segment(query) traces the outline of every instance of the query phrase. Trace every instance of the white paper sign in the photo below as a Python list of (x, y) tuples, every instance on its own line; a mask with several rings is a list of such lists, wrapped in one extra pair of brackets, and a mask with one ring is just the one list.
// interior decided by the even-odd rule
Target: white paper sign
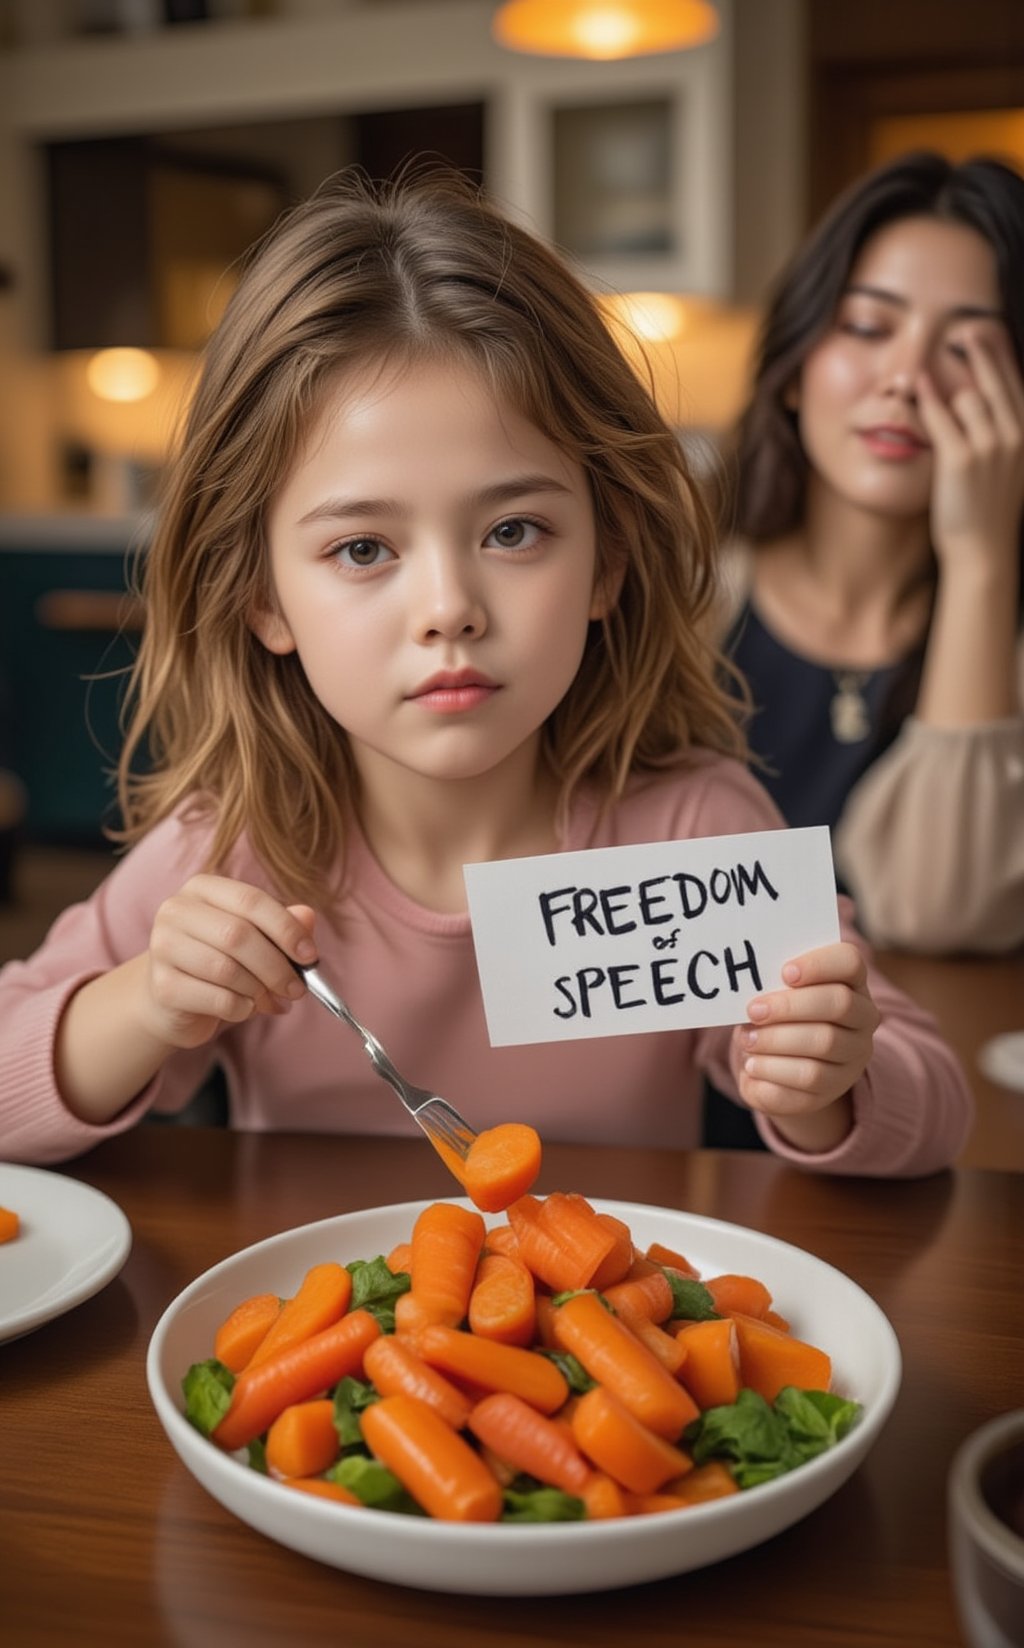
[(475, 947), (491, 1045), (500, 1046), (738, 1023), (746, 1018), (746, 1003), (761, 991), (782, 986), (781, 966), (803, 951), (838, 940), (840, 935), (829, 830), (815, 827), (616, 847), (464, 865)]

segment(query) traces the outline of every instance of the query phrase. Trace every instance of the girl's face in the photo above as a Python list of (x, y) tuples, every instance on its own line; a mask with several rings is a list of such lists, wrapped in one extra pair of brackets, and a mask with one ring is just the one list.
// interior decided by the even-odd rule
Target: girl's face
[(595, 592), (595, 519), (584, 471), (515, 411), (498, 403), (480, 375), (466, 366), (425, 363), (382, 368), (373, 363), (344, 375), (329, 392), (304, 450), (270, 509), (266, 526), (276, 611), (254, 615), (253, 627), (270, 651), (297, 654), (318, 701), (347, 733), (363, 781), (389, 782), (400, 770), (438, 779), (471, 779), (518, 758), (533, 772), (541, 726), (567, 692), (581, 662), (589, 621), (603, 610)]
[(971, 333), (1004, 353), (1008, 350), (994, 252), (982, 236), (966, 226), (921, 217), (894, 221), (871, 236), (856, 260), (832, 327), (806, 358), (795, 393), (801, 440), (810, 465), (811, 482), (872, 513), (911, 518), (927, 513), (932, 479), (932, 452), (917, 407), (918, 377), (926, 370), (944, 402), (973, 380), (963, 343)]

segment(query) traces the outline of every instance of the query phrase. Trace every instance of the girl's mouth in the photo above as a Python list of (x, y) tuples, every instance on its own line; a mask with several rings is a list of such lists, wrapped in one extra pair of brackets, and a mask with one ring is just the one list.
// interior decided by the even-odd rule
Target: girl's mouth
[(486, 677), (470, 671), (442, 672), (430, 678), (409, 696), (412, 702), (435, 713), (452, 714), (475, 709), (485, 702), (499, 690), (498, 685)]

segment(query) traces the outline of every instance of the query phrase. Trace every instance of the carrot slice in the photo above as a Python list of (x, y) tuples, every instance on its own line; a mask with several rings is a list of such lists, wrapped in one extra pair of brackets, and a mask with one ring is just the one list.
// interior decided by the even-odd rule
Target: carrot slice
[(242, 1372), (281, 1312), (283, 1302), (276, 1294), (264, 1293), (243, 1300), (218, 1327), (214, 1339), (214, 1355), (236, 1375)]
[(725, 1274), (704, 1279), (704, 1284), (713, 1297), (715, 1311), (724, 1316), (740, 1313), (760, 1319), (764, 1318), (772, 1303), (772, 1295), (763, 1282), (750, 1276), (735, 1274)]
[(606, 1299), (616, 1310), (644, 1316), (651, 1322), (659, 1323), (667, 1320), (671, 1317), (673, 1306), (673, 1296), (671, 1287), (663, 1271), (659, 1268), (647, 1274), (624, 1280), (613, 1286), (603, 1290)]
[(675, 1441), (699, 1412), (691, 1396), (619, 1319), (611, 1314), (596, 1293), (579, 1293), (558, 1306), (553, 1325), (559, 1345), (574, 1355), (599, 1386), (605, 1386), (641, 1423), (661, 1436)]
[(828, 1390), (831, 1382), (831, 1360), (826, 1352), (752, 1317), (737, 1314), (732, 1317), (737, 1333), (742, 1384), (756, 1391), (771, 1404), (784, 1386), (791, 1385), (808, 1390)]
[(485, 1250), (489, 1253), (499, 1253), (511, 1258), (521, 1259), (517, 1239), (511, 1225), (507, 1223), (492, 1227), (487, 1230), (485, 1241)]
[(735, 1403), (741, 1385), (738, 1337), (733, 1319), (725, 1317), (687, 1323), (675, 1333), (676, 1342), (685, 1348), (686, 1354), (679, 1377), (701, 1409)]
[(545, 1414), (555, 1413), (569, 1397), (569, 1386), (564, 1376), (552, 1360), (534, 1351), (478, 1338), (472, 1334), (443, 1326), (426, 1327), (420, 1334), (417, 1349), (425, 1361), (460, 1381), (467, 1381), (486, 1392), (509, 1390)]
[(591, 1285), (601, 1291), (623, 1280), (632, 1264), (634, 1250), (631, 1233), (627, 1224), (613, 1215), (599, 1211), (596, 1216), (599, 1223), (615, 1237), (615, 1245), (591, 1277)]
[(471, 1200), (484, 1212), (500, 1212), (530, 1190), (539, 1173), (541, 1165), (541, 1141), (535, 1129), (526, 1124), (513, 1122), (499, 1125), (479, 1133), (471, 1145), (461, 1167), (460, 1178)]
[(607, 1473), (621, 1486), (635, 1493), (654, 1493), (666, 1482), (683, 1474), (690, 1462), (682, 1451), (646, 1427), (607, 1390), (598, 1384), (582, 1396), (573, 1414), (573, 1430), (578, 1446), (600, 1471)]
[(468, 1319), (470, 1329), (475, 1335), (502, 1343), (527, 1347), (533, 1342), (536, 1325), (535, 1293), (533, 1277), (521, 1261), (498, 1254), (485, 1254), (480, 1259), (469, 1302)]
[(362, 1374), (364, 1351), (381, 1330), (374, 1316), (359, 1308), (316, 1335), (281, 1351), (255, 1368), (251, 1363), (235, 1381), (228, 1410), (212, 1433), (213, 1440), (228, 1452), (235, 1451), (262, 1434), (287, 1406), (319, 1395), (345, 1376)]
[(390, 1469), (416, 1501), (435, 1519), (454, 1522), (495, 1522), (501, 1514), (502, 1490), (483, 1458), (429, 1406), (414, 1397), (399, 1394), (386, 1397), (366, 1409), (361, 1418), (362, 1435), (374, 1454)]
[(344, 1315), (350, 1303), (352, 1291), (352, 1276), (345, 1267), (335, 1262), (325, 1262), (311, 1267), (307, 1272), (296, 1294), (284, 1304), (269, 1330), (252, 1354), (248, 1364), (250, 1369), (262, 1364), (290, 1346), (298, 1344), (329, 1327)]
[(20, 1217), (16, 1211), (0, 1206), (0, 1244), (14, 1239), (19, 1233), (20, 1229)]
[(275, 1419), (269, 1429), (266, 1442), (266, 1461), (269, 1470), (283, 1478), (316, 1476), (327, 1469), (338, 1457), (340, 1446), (334, 1423), (334, 1404), (330, 1398), (319, 1398), (289, 1406)]
[(469, 1399), (438, 1371), (423, 1361), (409, 1345), (392, 1335), (383, 1335), (368, 1346), (364, 1356), (364, 1370), (381, 1396), (404, 1394), (414, 1396), (430, 1405), (455, 1430), (464, 1428), (468, 1420), (472, 1405)]
[(572, 1438), (566, 1434), (557, 1422), (545, 1416), (518, 1397), (508, 1392), (497, 1392), (485, 1398), (473, 1408), (469, 1418), (469, 1429), (503, 1460), (543, 1482), (575, 1495), (580, 1495), (590, 1474), (590, 1468)]

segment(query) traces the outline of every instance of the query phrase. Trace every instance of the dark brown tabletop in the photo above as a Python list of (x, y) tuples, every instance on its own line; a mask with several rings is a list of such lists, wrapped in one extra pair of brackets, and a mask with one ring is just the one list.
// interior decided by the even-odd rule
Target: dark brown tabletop
[(806, 1175), (762, 1153), (665, 1151), (547, 1146), (541, 1191), (558, 1188), (682, 1209), (759, 1229), (809, 1250), (854, 1278), (884, 1309), (902, 1342), (905, 1381), (888, 1425), (860, 1470), (818, 1511), (764, 1545), (702, 1571), (626, 1590), (549, 1598), (487, 1599), (414, 1591), (348, 1575), (294, 1554), (242, 1524), (203, 1491), (173, 1454), (149, 1401), (144, 1368), (148, 1339), (163, 1309), (195, 1276), (235, 1250), (281, 1230), (362, 1207), (452, 1193), (452, 1182), (423, 1142), (269, 1135), (144, 1125), (62, 1170), (103, 1190), (124, 1209), (134, 1229), (133, 1249), (120, 1275), (90, 1301), (0, 1349), (0, 1640), (14, 1648), (87, 1643), (178, 1648), (292, 1644), (379, 1648), (518, 1648), (584, 1644), (597, 1648), (876, 1648), (959, 1644), (947, 1570), (944, 1491), (952, 1450), (974, 1426), (1024, 1401), (1023, 1178), (1011, 1173), (966, 1169), (916, 1182), (846, 1181)]

